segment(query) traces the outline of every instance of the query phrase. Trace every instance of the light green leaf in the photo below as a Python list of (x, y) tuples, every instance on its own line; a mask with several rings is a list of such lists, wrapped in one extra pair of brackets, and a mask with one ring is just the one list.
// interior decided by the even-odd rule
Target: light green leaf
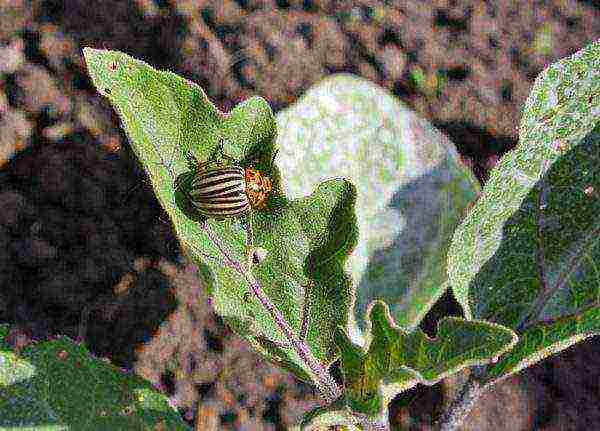
[(0, 329), (0, 430), (87, 430), (148, 429), (189, 430), (177, 411), (169, 405), (167, 398), (155, 390), (150, 383), (132, 374), (125, 373), (113, 365), (92, 357), (85, 347), (65, 338), (42, 342), (26, 347), (17, 355), (5, 341), (9, 328), (4, 324)]
[(306, 342), (312, 355), (326, 368), (335, 358), (333, 335), (337, 325), (346, 325), (351, 293), (350, 278), (344, 274), (344, 263), (356, 241), (356, 226), (354, 212), (355, 188), (345, 180), (335, 179), (319, 184), (310, 196), (290, 201), (281, 193), (279, 171), (272, 164), (276, 131), (275, 121), (268, 103), (258, 96), (248, 99), (229, 113), (218, 112), (199, 87), (170, 72), (159, 71), (120, 52), (85, 49), (84, 53), (90, 74), (98, 90), (108, 98), (119, 114), (134, 150), (149, 176), (159, 201), (171, 219), (176, 233), (186, 251), (199, 267), (209, 287), (213, 306), (223, 319), (265, 356), (294, 372), (299, 378), (316, 380), (313, 371), (290, 345), (272, 316), (250, 293), (251, 280), (244, 271), (246, 232), (240, 219), (217, 221), (209, 218), (205, 227), (176, 197), (174, 185), (176, 179), (191, 174), (185, 155), (190, 152), (204, 162), (215, 152), (219, 139), (225, 138), (224, 152), (232, 157), (243, 167), (253, 166), (273, 179), (274, 190), (268, 202), (266, 211), (253, 212), (251, 217), (254, 233), (254, 245), (267, 251), (266, 259), (253, 267), (251, 277), (256, 280), (297, 337), (307, 327)]
[(492, 321), (516, 330), (520, 338), (519, 344), (496, 365), (489, 368), (489, 381), (507, 376), (600, 331), (600, 159), (600, 43), (595, 43), (549, 67), (537, 79), (525, 107), (520, 129), (520, 142), (517, 148), (505, 156), (491, 174), (482, 196), (456, 233), (449, 254), (449, 275), (453, 290), (468, 317)]
[[(466, 207), (475, 199), (479, 186), (470, 171), (460, 164), (458, 156), (452, 144), (434, 128), (382, 88), (361, 78), (348, 75), (333, 75), (313, 87), (293, 105), (277, 115), (279, 152), (278, 165), (285, 174), (281, 184), (290, 197), (304, 196), (325, 178), (339, 176), (349, 179), (357, 188), (356, 210), (359, 227), (358, 246), (349, 259), (348, 266), (357, 289), (355, 312), (356, 319), (361, 328), (365, 327), (364, 315), (370, 302), (377, 299), (387, 302), (397, 324), (407, 329), (414, 328), (446, 289), (446, 252), (453, 233)], [(350, 334), (356, 342), (361, 338), (353, 326)]]
[(344, 403), (342, 399), (330, 405), (318, 407), (311, 411), (306, 413), (300, 425), (292, 429), (294, 431), (329, 431), (331, 426), (343, 426), (348, 431), (361, 431), (360, 423), (360, 419), (352, 414), (349, 408)]
[(468, 320), (452, 317), (447, 317), (439, 321), (436, 338), (431, 339), (418, 328), (409, 333), (398, 327), (391, 318), (387, 305), (377, 300), (368, 311), (370, 343), (365, 350), (353, 344), (344, 331), (338, 330), (336, 342), (340, 347), (342, 367), (346, 392), (351, 409), (365, 414), (379, 416), (387, 410), (387, 405), (396, 394), (418, 383), (432, 385), (444, 378), (469, 366), (485, 364), (492, 361), (515, 345), (517, 338), (513, 332), (499, 325), (482, 321)]

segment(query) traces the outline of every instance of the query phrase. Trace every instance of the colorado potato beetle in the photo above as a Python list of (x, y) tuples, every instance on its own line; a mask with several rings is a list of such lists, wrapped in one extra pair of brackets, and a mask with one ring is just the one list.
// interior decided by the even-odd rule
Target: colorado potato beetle
[[(215, 154), (206, 162), (200, 163), (188, 154), (189, 172), (180, 175), (175, 182), (175, 188), (186, 201), (186, 206), (191, 206), (196, 212), (205, 217), (220, 220), (227, 218), (241, 218), (246, 234), (246, 267), (250, 268), (253, 264), (254, 253), (252, 219), (251, 215), (253, 210), (264, 210), (269, 196), (272, 190), (272, 182), (269, 178), (253, 167), (243, 167), (231, 157), (223, 153), (223, 140), (221, 140)], [(271, 166), (275, 157), (274, 154)]]
[[(182, 189), (193, 207), (201, 214), (209, 218), (226, 218), (244, 216), (253, 209), (262, 210), (266, 208), (266, 204), (269, 194), (272, 190), (272, 184), (270, 179), (257, 170), (251, 167), (245, 169), (234, 162), (226, 165), (215, 160), (198, 164), (198, 172), (189, 177)], [(225, 159), (232, 159), (224, 155)]]

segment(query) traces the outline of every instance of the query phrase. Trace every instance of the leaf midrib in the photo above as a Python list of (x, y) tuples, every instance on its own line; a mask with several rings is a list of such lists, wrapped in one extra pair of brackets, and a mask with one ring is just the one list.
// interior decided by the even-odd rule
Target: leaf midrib
[(568, 280), (570, 274), (576, 269), (588, 250), (595, 244), (594, 239), (600, 239), (600, 218), (587, 236), (586, 234), (580, 241), (582, 245), (577, 252), (574, 253), (568, 263), (560, 273), (553, 286), (548, 286), (546, 275), (546, 266), (544, 261), (543, 232), (543, 210), (540, 204), (543, 200), (542, 195), (547, 191), (546, 187), (542, 186), (536, 214), (536, 231), (538, 247), (535, 254), (541, 256), (536, 260), (538, 267), (538, 277), (542, 288), (532, 307), (532, 311), (526, 315), (516, 327), (516, 331), (520, 333), (539, 322), (538, 318), (548, 302), (557, 292), (564, 288)]

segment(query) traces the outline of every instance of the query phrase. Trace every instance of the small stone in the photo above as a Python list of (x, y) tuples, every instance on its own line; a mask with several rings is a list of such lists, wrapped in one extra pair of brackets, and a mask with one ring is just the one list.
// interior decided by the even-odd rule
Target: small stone
[[(0, 166), (5, 163), (20, 150), (25, 148), (29, 138), (32, 134), (33, 130), (33, 124), (29, 121), (24, 113), (20, 110), (7, 108), (3, 113), (0, 123)], [(0, 110), (2, 107), (2, 100), (0, 100)]]
[(47, 127), (43, 129), (42, 134), (46, 139), (53, 141), (57, 141), (63, 138), (69, 134), (73, 131), (73, 124), (69, 122), (60, 122), (52, 126)]
[(0, 47), (0, 74), (11, 74), (20, 69), (24, 62), (24, 53), (23, 55), (24, 44), (23, 40), (19, 38), (15, 38), (6, 46)]

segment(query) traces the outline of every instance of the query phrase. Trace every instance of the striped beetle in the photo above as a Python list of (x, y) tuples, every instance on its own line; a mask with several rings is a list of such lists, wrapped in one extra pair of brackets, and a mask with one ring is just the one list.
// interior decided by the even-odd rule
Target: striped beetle
[[(214, 156), (208, 162), (196, 163), (197, 173), (184, 177), (175, 187), (182, 191), (195, 210), (202, 215), (208, 218), (220, 219), (238, 217), (248, 214), (252, 209), (261, 210), (265, 209), (268, 196), (272, 189), (271, 179), (255, 169), (250, 167), (245, 169), (237, 164), (234, 159), (222, 153), (222, 139), (217, 150), (221, 152), (222, 158), (228, 159), (230, 163), (223, 163)], [(188, 160), (193, 164), (193, 160)]]
[(221, 219), (243, 217), (245, 218), (246, 241), (246, 264), (248, 269), (252, 266), (254, 253), (252, 222), (250, 215), (253, 209), (262, 210), (266, 208), (266, 204), (269, 194), (272, 190), (271, 180), (255, 169), (250, 167), (246, 168), (239, 166), (233, 158), (223, 153), (223, 138), (216, 149), (223, 159), (228, 159), (228, 164), (218, 160), (218, 152), (206, 162), (198, 163), (192, 156), (188, 154), (188, 163), (192, 171), (178, 177), (175, 183), (175, 189), (181, 192), (187, 202), (201, 215), (207, 218)]

